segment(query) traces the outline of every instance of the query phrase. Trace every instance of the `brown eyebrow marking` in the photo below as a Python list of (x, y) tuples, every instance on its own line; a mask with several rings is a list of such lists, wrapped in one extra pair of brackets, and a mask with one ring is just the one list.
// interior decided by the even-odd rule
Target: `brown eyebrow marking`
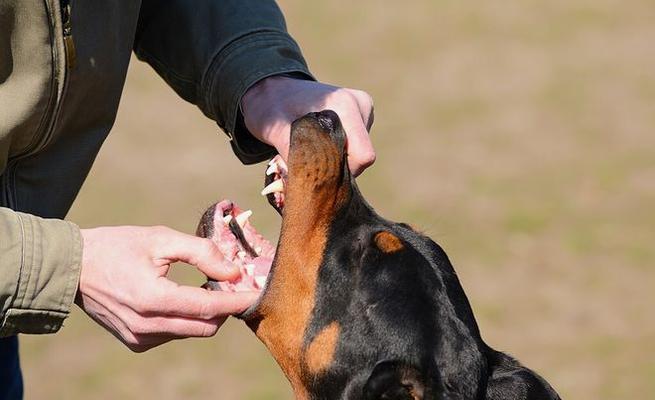
[(309, 345), (305, 354), (305, 362), (309, 372), (313, 374), (318, 374), (324, 371), (332, 364), (337, 344), (340, 331), (340, 326), (338, 322), (334, 321), (321, 330), (312, 341)]
[(375, 235), (374, 240), (376, 245), (382, 252), (387, 253), (394, 253), (403, 249), (404, 246), (399, 238), (393, 234), (387, 231), (382, 231)]

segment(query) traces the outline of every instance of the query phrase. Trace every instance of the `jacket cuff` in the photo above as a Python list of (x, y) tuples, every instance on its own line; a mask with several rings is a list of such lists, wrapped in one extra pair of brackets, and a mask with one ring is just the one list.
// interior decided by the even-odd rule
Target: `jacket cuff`
[(53, 219), (44, 219), (24, 213), (16, 213), (22, 234), (20, 268), (16, 290), (0, 326), (0, 337), (23, 333), (40, 334), (57, 332), (68, 315), (77, 291), (81, 267), (82, 241), (79, 229), (74, 223)]
[(287, 33), (279, 31), (261, 31), (246, 35), (234, 41), (215, 56), (203, 80), (205, 103), (211, 109), (203, 111), (217, 121), (218, 125), (224, 130), (230, 139), (233, 151), (242, 163), (251, 164), (265, 160), (277, 152), (274, 148), (258, 140), (246, 128), (239, 110), (242, 97), (250, 87), (262, 79), (275, 75), (290, 74), (302, 76), (306, 79), (314, 80), (296, 43)]

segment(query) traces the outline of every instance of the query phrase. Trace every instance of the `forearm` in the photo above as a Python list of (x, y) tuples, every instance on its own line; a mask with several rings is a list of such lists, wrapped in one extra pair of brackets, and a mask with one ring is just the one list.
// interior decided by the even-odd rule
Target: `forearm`
[(135, 51), (138, 57), (147, 62), (185, 99), (199, 106), (206, 115), (213, 119), (232, 137), (235, 152), (244, 163), (260, 161), (273, 153), (273, 149), (254, 139), (239, 120), (239, 104), (245, 91), (258, 81), (268, 76), (286, 73), (298, 73), (311, 77), (299, 48), (287, 32), (283, 16), (273, 0), (227, 0), (218, 2), (210, 0), (176, 0), (163, 3), (152, 0), (145, 0), (142, 7), (135, 44)]
[(15, 212), (6, 208), (0, 208), (0, 299), (0, 337), (21, 333), (52, 333), (58, 331), (68, 314), (77, 290), (80, 269), (82, 246), (79, 230), (73, 223), (52, 219), (44, 219), (27, 214)]

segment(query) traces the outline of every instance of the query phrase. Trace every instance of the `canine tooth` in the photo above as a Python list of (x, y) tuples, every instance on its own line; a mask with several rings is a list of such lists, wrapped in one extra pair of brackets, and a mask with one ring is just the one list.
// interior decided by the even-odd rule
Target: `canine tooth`
[(260, 289), (263, 289), (266, 284), (267, 278), (266, 276), (255, 276), (254, 278), (255, 282)]
[(254, 249), (258, 256), (259, 255), (260, 255), (262, 251), (262, 248), (260, 246), (256, 246), (255, 249)]
[(247, 210), (236, 216), (236, 221), (242, 228), (244, 227), (246, 222), (251, 215), (253, 214), (251, 210)]
[(245, 251), (238, 251), (237, 253), (237, 257), (242, 260), (245, 259), (245, 258), (247, 254)]
[(253, 264), (247, 264), (246, 266), (245, 264), (246, 273), (247, 275), (252, 276), (254, 275), (255, 265)]
[(279, 169), (277, 164), (272, 164), (267, 168), (266, 173), (267, 176), (275, 173), (279, 173)]
[(224, 220), (225, 225), (228, 225), (229, 223), (232, 219), (233, 218), (231, 214), (227, 214), (229, 215), (223, 217), (223, 222)]
[(282, 180), (276, 180), (264, 188), (261, 193), (263, 196), (276, 192), (283, 192), (284, 188), (284, 184)]

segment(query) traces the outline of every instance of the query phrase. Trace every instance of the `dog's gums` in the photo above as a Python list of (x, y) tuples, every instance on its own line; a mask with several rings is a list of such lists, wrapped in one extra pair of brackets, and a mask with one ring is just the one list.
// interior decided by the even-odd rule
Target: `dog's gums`
[[(209, 290), (236, 291), (260, 291), (264, 289), (275, 253), (275, 247), (258, 233), (250, 221), (252, 214), (251, 210), (244, 211), (236, 204), (228, 200), (223, 200), (208, 209), (202, 219), (197, 232), (198, 236), (209, 238), (214, 242), (225, 259), (239, 267), (240, 275), (236, 280), (228, 282), (219, 282), (210, 280), (203, 286)], [(270, 161), (266, 172), (265, 187), (262, 193), (276, 210), (281, 213), (284, 205), (284, 184), (287, 174), (286, 163), (279, 155)]]
[(251, 211), (243, 211), (235, 204), (228, 200), (224, 200), (209, 208), (203, 217), (202, 222), (198, 228), (197, 235), (203, 237), (210, 238), (216, 245), (225, 259), (239, 267), (240, 275), (236, 280), (229, 282), (218, 282), (210, 280), (203, 286), (210, 290), (237, 291), (260, 291), (265, 287), (267, 278), (275, 253), (275, 248), (257, 232), (250, 222)]

